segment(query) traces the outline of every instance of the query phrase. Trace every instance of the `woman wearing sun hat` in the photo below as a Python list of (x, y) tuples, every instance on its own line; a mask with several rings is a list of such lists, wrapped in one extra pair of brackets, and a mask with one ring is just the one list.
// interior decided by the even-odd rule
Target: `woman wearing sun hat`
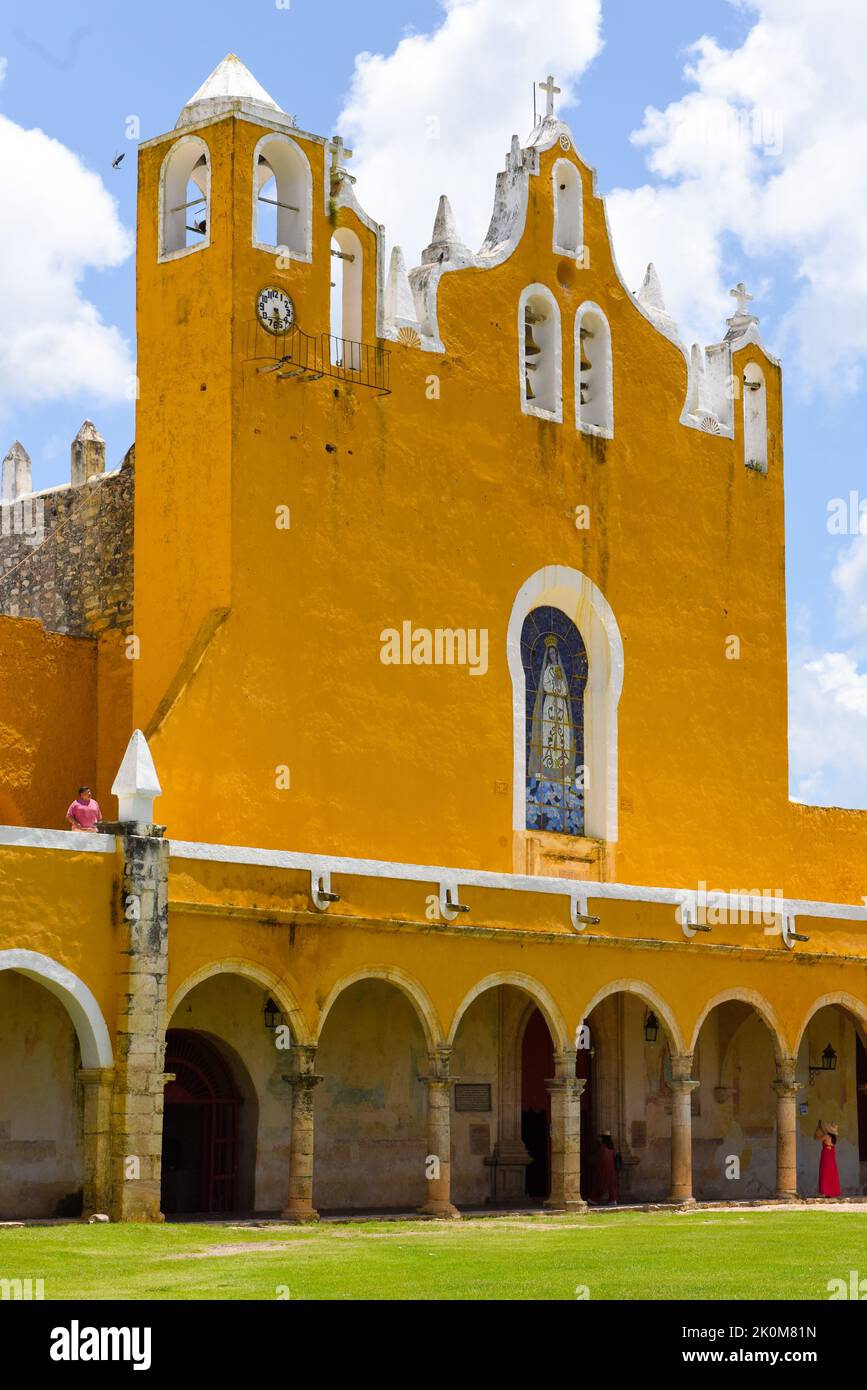
[(839, 1176), (835, 1151), (838, 1135), (838, 1124), (824, 1122), (820, 1119), (814, 1137), (822, 1143), (819, 1171), (819, 1195), (826, 1197), (839, 1197), (841, 1193)]

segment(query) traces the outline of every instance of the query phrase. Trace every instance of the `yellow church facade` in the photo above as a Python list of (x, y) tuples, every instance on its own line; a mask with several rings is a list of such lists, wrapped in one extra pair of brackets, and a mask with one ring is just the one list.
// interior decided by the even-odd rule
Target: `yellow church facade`
[[(137, 245), (138, 381), (130, 617), (71, 632), (15, 599), (0, 620), (0, 957), (0, 1218), (104, 1212), (129, 1221), (186, 1213), (261, 1212), (310, 1221), (318, 1212), (417, 1209), (442, 1217), (485, 1206), (577, 1210), (596, 1198), (595, 1153), (607, 1133), (620, 1156), (619, 1201), (680, 1203), (816, 1195), (819, 1121), (835, 1123), (842, 1193), (860, 1196), (867, 1180), (867, 813), (792, 804), (788, 792), (785, 548), (780, 364), (765, 350), (743, 285), (722, 342), (685, 352), (652, 269), (636, 294), (620, 278), (596, 184), (552, 102), (525, 146), (513, 138), (481, 251), (464, 246), (444, 198), (420, 266), (410, 270), (360, 203), (342, 142), (305, 133), (230, 56), (186, 106), (175, 129), (140, 146)], [(97, 834), (61, 829), (69, 796), (88, 778), (103, 809)], [(16, 584), (63, 537), (51, 532), (16, 564)], [(94, 508), (110, 482), (96, 475), (81, 484)]]

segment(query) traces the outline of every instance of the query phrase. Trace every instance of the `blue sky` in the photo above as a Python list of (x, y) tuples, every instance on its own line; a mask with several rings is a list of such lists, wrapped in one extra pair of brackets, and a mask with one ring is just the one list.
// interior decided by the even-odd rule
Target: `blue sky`
[[(514, 129), (525, 139), (532, 124), (532, 82), (553, 70), (565, 90), (559, 108), (609, 199), (617, 256), (634, 289), (652, 258), (686, 341), (716, 342), (733, 307), (726, 290), (742, 277), (753, 287), (765, 342), (783, 357), (784, 381), (793, 796), (830, 804), (867, 805), (867, 536), (829, 533), (828, 503), (855, 490), (867, 498), (864, 441), (867, 410), (861, 367), (867, 347), (867, 190), (863, 171), (867, 102), (846, 80), (847, 55), (864, 52), (867, 30), (860, 0), (659, 1), (550, 0), (543, 6), (507, 0), (379, 0), (374, 4), (216, 0), (124, 6), (106, 3), (24, 5), (6, 0), (1, 31), (0, 150), (11, 150), (5, 175), (40, 209), (38, 228), (0, 209), (0, 317), (27, 320), (28, 303), (41, 319), (38, 333), (21, 332), (0, 349), (0, 449), (20, 437), (33, 458), (36, 487), (66, 481), (70, 441), (86, 415), (96, 420), (115, 465), (133, 438), (133, 408), (120, 383), (134, 352), (134, 267), (122, 230), (134, 228), (136, 146), (126, 135), (130, 116), (138, 117), (142, 139), (171, 129), (180, 109), (224, 54), (233, 50), (302, 128), (328, 135), (340, 129), (354, 145), (359, 200), (415, 262), (441, 191), (450, 193), (465, 240), (480, 242), (493, 184)], [(33, 180), (33, 129), (57, 142), (60, 195)], [(748, 150), (719, 139), (721, 107), (760, 117)], [(419, 138), (412, 117), (426, 109), (443, 116), (437, 144)], [(836, 217), (809, 211), (822, 198), (841, 202)], [(682, 132), (703, 130), (697, 151)], [(111, 159), (124, 149), (128, 156), (116, 172)]]

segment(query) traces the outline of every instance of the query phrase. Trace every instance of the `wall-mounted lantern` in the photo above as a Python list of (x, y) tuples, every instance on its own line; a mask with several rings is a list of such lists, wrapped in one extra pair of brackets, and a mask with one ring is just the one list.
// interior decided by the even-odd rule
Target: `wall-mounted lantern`
[(268, 1030), (273, 1031), (284, 1022), (283, 1015), (281, 1011), (270, 996), (266, 998), (263, 1008), (263, 1014), (265, 1025)]
[(644, 1027), (644, 1034), (646, 1042), (653, 1044), (657, 1043), (660, 1027), (659, 1022), (654, 1012), (651, 1009), (646, 1015)]
[(809, 1065), (810, 1085), (814, 1084), (816, 1075), (825, 1072), (832, 1072), (836, 1070), (837, 1064), (837, 1054), (833, 1047), (829, 1042), (822, 1054), (821, 1063), (817, 1065)]

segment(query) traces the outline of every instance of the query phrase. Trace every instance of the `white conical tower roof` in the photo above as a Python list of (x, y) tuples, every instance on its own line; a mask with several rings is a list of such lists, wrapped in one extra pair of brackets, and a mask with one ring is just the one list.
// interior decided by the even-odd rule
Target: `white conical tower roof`
[(111, 790), (118, 800), (118, 818), (120, 822), (132, 821), (153, 823), (153, 801), (162, 791), (146, 738), (140, 730), (135, 730), (128, 745)]
[(462, 242), (458, 233), (454, 215), (448, 197), (444, 194), (440, 197), (435, 220), (431, 244), (422, 252), (422, 264), (429, 264), (443, 260), (460, 262), (472, 258), (468, 247)]
[(235, 110), (292, 123), (294, 119), (287, 116), (239, 58), (234, 54), (228, 54), (217, 66), (185, 105), (179, 117), (176, 128), (195, 123)]

